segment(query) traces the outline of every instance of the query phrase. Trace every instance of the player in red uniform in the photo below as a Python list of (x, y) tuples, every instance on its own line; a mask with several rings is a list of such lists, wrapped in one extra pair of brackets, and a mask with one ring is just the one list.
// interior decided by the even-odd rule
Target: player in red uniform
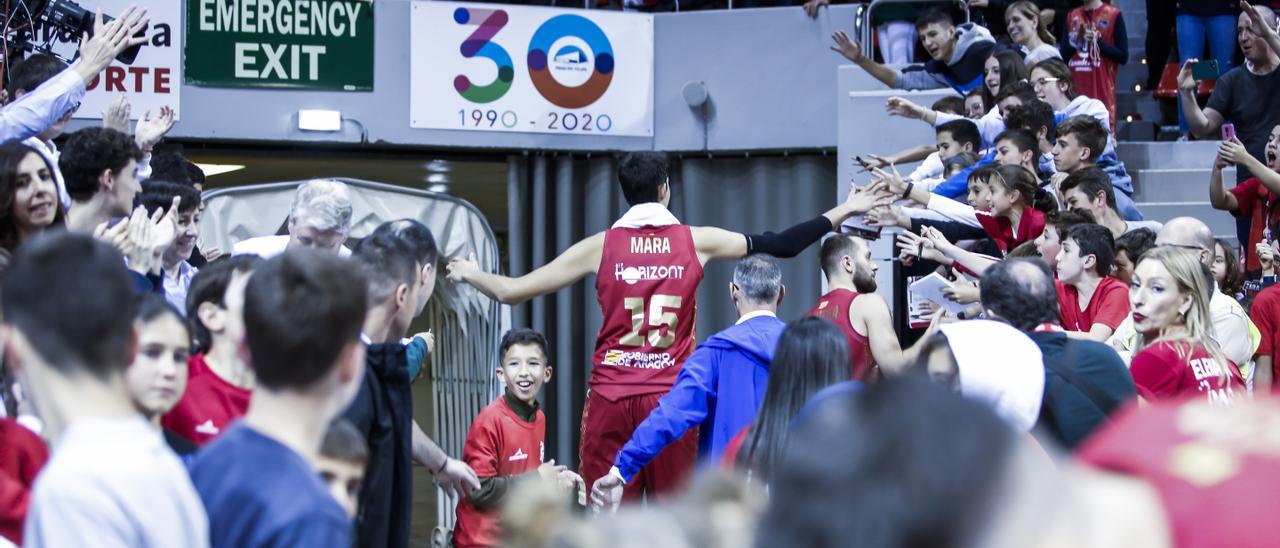
[(906, 360), (892, 325), (892, 319), (887, 302), (875, 292), (877, 287), (875, 276), (878, 268), (872, 260), (869, 245), (860, 237), (838, 233), (822, 243), (820, 258), (829, 289), (807, 315), (832, 320), (844, 334), (851, 350), (851, 379), (867, 382), (875, 379), (878, 365), (889, 372), (895, 372), (906, 366)]
[[(783, 257), (794, 256), (848, 218), (889, 201), (878, 187), (850, 193), (848, 201), (815, 218), (777, 234), (745, 235), (712, 227), (693, 227), (681, 224), (667, 209), (671, 196), (667, 161), (661, 153), (639, 152), (629, 154), (619, 162), (619, 183), (631, 209), (609, 229), (574, 244), (552, 262), (518, 279), (482, 272), (474, 261), (455, 259), (449, 264), (449, 279), (468, 283), (498, 301), (514, 305), (568, 286), (590, 274), (597, 274), (596, 289), (604, 319), (597, 341), (581, 433), (580, 472), (588, 486), (608, 473), (618, 452), (674, 382), (682, 363), (695, 347), (696, 289), (708, 260), (737, 259), (754, 252)], [(657, 496), (672, 490), (695, 463), (697, 434), (691, 430), (637, 474), (625, 489), (624, 500), (637, 500), (644, 491)]]

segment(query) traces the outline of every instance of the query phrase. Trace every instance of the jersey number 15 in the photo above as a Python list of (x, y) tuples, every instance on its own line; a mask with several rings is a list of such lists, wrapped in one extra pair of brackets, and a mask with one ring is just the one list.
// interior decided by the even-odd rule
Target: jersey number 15
[[(632, 321), (632, 330), (618, 340), (620, 345), (636, 347), (643, 346), (646, 340), (651, 348), (669, 348), (675, 341), (679, 318), (676, 312), (668, 309), (680, 309), (682, 302), (682, 297), (670, 295), (653, 295), (647, 308), (647, 323), (645, 301), (644, 297), (630, 297), (624, 299), (624, 306), (630, 312)], [(646, 325), (650, 328), (646, 336), (644, 332)], [(661, 328), (666, 325), (665, 335)]]

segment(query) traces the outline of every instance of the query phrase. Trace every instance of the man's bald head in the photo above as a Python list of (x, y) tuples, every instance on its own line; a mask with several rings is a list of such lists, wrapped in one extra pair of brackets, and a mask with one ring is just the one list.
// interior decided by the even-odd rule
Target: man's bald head
[(1002, 319), (1020, 330), (1030, 332), (1040, 325), (1047, 323), (1057, 324), (1059, 320), (1057, 294), (1052, 273), (1045, 262), (1038, 258), (1013, 258), (998, 263), (988, 268), (983, 275), (980, 287), (980, 300), (988, 314)]
[(1155, 242), (1157, 246), (1174, 246), (1198, 251), (1201, 261), (1206, 264), (1212, 265), (1215, 243), (1212, 232), (1207, 225), (1198, 219), (1191, 217), (1177, 217), (1167, 222), (1159, 232)]

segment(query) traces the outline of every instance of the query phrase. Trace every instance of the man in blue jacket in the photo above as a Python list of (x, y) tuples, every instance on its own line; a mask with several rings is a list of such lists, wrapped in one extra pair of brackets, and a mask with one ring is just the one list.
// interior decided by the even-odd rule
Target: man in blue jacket
[(636, 429), (630, 439), (619, 453), (609, 474), (596, 481), (591, 491), (594, 506), (615, 506), (620, 502), (624, 485), (630, 481), (669, 444), (699, 425), (699, 460), (713, 459), (722, 452), (732, 437), (752, 422), (763, 399), (768, 377), (769, 365), (786, 324), (775, 316), (784, 295), (781, 272), (776, 259), (765, 255), (751, 255), (741, 260), (735, 267), (730, 293), (739, 317), (736, 324), (718, 333), (700, 345), (685, 362), (673, 387), (660, 401), (658, 406)]

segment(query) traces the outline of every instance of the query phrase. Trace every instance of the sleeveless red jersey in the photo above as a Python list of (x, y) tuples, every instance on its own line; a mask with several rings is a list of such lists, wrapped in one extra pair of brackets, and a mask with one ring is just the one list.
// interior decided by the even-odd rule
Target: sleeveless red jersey
[(604, 317), (596, 342), (590, 388), (612, 402), (625, 397), (668, 391), (675, 381), (680, 367), (695, 347), (696, 291), (703, 274), (690, 229), (687, 225), (670, 225), (662, 227), (616, 228), (606, 231), (600, 265), (596, 280), (597, 297)]
[(1102, 101), (1107, 107), (1110, 114), (1110, 128), (1114, 134), (1116, 124), (1116, 84), (1120, 64), (1103, 56), (1093, 44), (1079, 43), (1077, 38), (1081, 36), (1083, 27), (1094, 26), (1098, 31), (1098, 39), (1100, 43), (1115, 44), (1115, 24), (1121, 13), (1118, 8), (1104, 3), (1098, 8), (1089, 11), (1082, 6), (1070, 11), (1067, 18), (1068, 38), (1077, 49), (1077, 55), (1065, 60), (1072, 72), (1079, 93)]
[(851, 379), (866, 382), (873, 380), (875, 372), (874, 361), (867, 337), (856, 332), (850, 321), (849, 316), (853, 301), (860, 295), (856, 291), (845, 289), (834, 289), (821, 297), (816, 306), (806, 315), (832, 320), (844, 334), (849, 346), (851, 361)]

